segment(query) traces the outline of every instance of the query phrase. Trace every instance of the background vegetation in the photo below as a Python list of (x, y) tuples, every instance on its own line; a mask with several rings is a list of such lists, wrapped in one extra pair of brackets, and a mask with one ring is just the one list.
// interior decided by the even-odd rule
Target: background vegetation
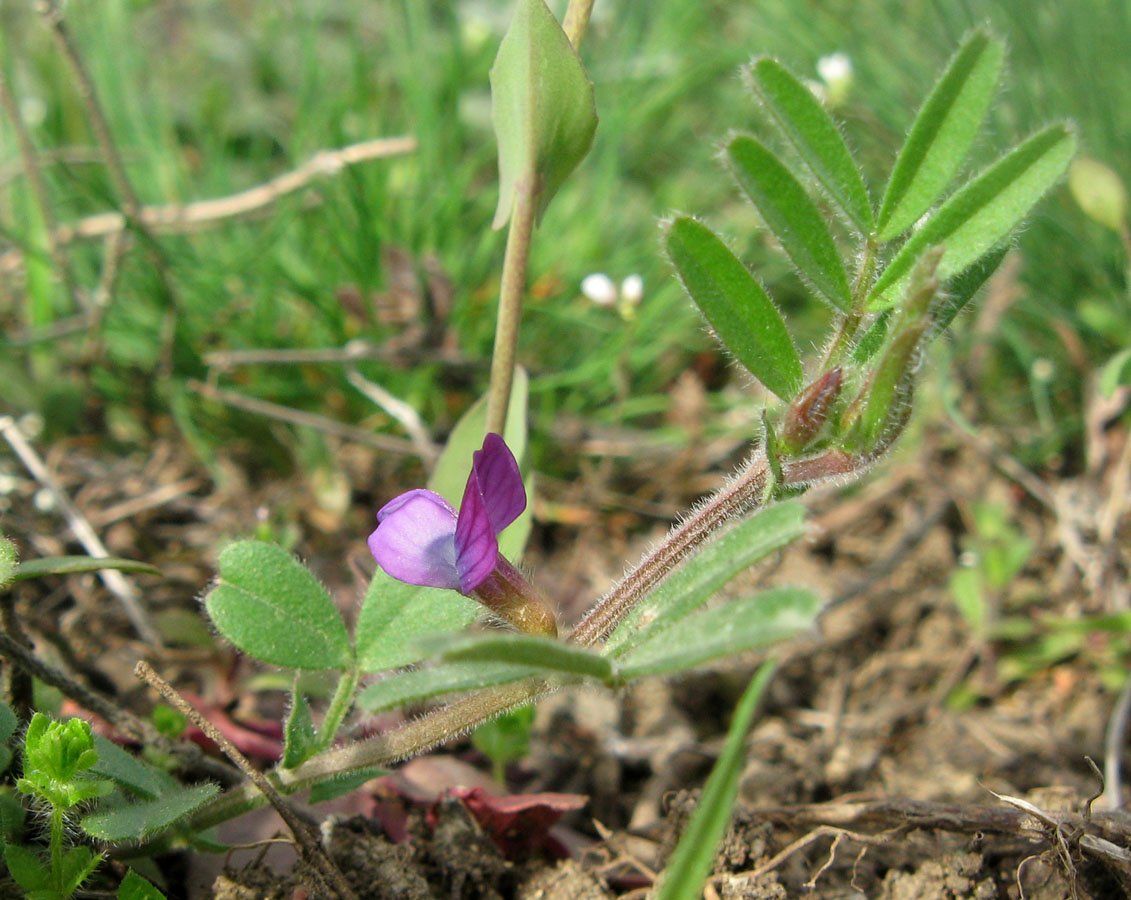
[[(94, 83), (130, 182), (142, 205), (180, 204), (242, 191), (300, 165), (320, 150), (383, 137), (412, 135), (415, 151), (343, 168), (246, 219), (223, 219), (191, 234), (157, 234), (131, 229), (126, 246), (77, 240), (52, 257), (42, 210), (26, 178), (9, 116), (0, 123), (0, 323), (0, 400), (10, 412), (39, 411), (51, 436), (99, 432), (128, 448), (175, 430), (210, 464), (219, 448), (280, 471), (328, 464), (322, 441), (308, 433), (291, 442), (271, 420), (204, 398), (196, 380), (396, 435), (401, 428), (352, 386), (341, 363), (216, 367), (210, 353), (340, 347), (358, 337), (386, 350), (359, 370), (413, 407), (438, 438), (485, 385), (503, 236), (489, 229), (497, 188), (486, 76), (510, 11), (502, 0), (250, 4), (79, 0), (66, 5), (66, 25)], [(1050, 0), (895, 2), (891, 0), (599, 3), (582, 53), (595, 84), (601, 122), (592, 154), (565, 187), (536, 234), (520, 355), (531, 373), (533, 452), (537, 468), (566, 475), (575, 464), (554, 453), (555, 429), (573, 421), (657, 428), (679, 373), (695, 368), (717, 411), (755, 407), (714, 348), (657, 252), (657, 220), (674, 210), (704, 214), (721, 233), (746, 236), (740, 251), (796, 316), (802, 293), (713, 159), (717, 142), (734, 126), (754, 127), (753, 107), (737, 68), (754, 54), (770, 53), (817, 80), (816, 60), (835, 51), (848, 54), (855, 77), (833, 100), (865, 168), (878, 184), (930, 82), (966, 29), (986, 19), (1009, 43), (1009, 100), (996, 105), (989, 134), (970, 162), (974, 169), (1042, 123), (1067, 116), (1078, 123), (1084, 152), (1131, 178), (1121, 140), (1131, 129), (1122, 87), (1131, 81), (1131, 8), (1102, 0), (1070, 8)], [(1043, 204), (1020, 240), (1021, 259), (989, 335), (976, 419), (1006, 425), (1015, 451), (1027, 462), (1070, 470), (1078, 464), (1085, 381), (1131, 334), (1124, 249), (1118, 234), (1087, 218), (1063, 188)], [(26, 3), (0, 8), (0, 65), (34, 144), (54, 219), (62, 225), (104, 210), (130, 208), (102, 157), (76, 82), (45, 21)], [(643, 275), (646, 293), (632, 324), (581, 296), (579, 282), (593, 271)], [(709, 428), (750, 428), (741, 416), (712, 418)], [(59, 275), (64, 257), (76, 291)], [(810, 309), (816, 336), (824, 311)], [(661, 436), (682, 441), (678, 427)]]

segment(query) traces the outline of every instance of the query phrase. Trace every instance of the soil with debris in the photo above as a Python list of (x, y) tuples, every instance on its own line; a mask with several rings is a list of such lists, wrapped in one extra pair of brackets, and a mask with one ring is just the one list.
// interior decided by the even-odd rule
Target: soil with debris
[[(779, 666), (750, 737), (736, 815), (719, 850), (705, 896), (725, 900), (777, 900), (788, 897), (959, 900), (1131, 897), (1131, 828), (1118, 775), (1128, 760), (1117, 700), (1129, 648), (1125, 629), (1131, 522), (1126, 514), (1125, 431), (1113, 420), (1090, 435), (1089, 462), (1078, 474), (1029, 482), (1010, 457), (942, 430), (928, 432), (861, 485), (813, 492), (813, 535), (766, 568), (741, 575), (728, 591), (780, 583), (806, 583), (830, 599), (818, 632), (776, 650)], [(309, 810), (322, 822), (320, 840), (358, 898), (516, 898), (520, 900), (597, 900), (647, 897), (695, 806), (697, 794), (722, 746), (731, 710), (760, 659), (752, 656), (675, 680), (643, 682), (618, 695), (587, 690), (553, 696), (539, 706), (530, 754), (507, 771), (509, 795), (587, 798), (580, 810), (550, 798), (545, 846), (507, 857), (466, 797), (477, 796), (489, 807), (505, 792), (487, 776), (486, 761), (461, 739), (331, 805)], [(196, 551), (248, 531), (257, 514), (303, 535), (302, 552), (348, 611), (354, 609), (369, 565), (362, 540), (379, 497), (355, 494), (348, 506), (320, 504), (317, 485), (252, 485), (234, 460), (220, 488), (173, 450), (108, 462), (80, 447), (56, 447), (47, 463), (105, 539), (111, 553), (154, 562), (165, 574), (146, 583), (145, 598), (160, 628), (181, 638), (151, 662), (164, 676), (274, 747), (284, 693), (246, 688), (252, 664), (212, 644), (193, 599), (211, 578), (214, 562)], [(539, 526), (528, 563), (540, 582), (557, 586), (571, 616), (665, 530), (665, 516), (710, 486), (692, 466), (706, 452), (595, 466), (574, 483), (540, 481)], [(40, 655), (141, 714), (153, 703), (130, 673), (147, 648), (131, 639), (121, 609), (92, 576), (22, 585), (14, 612)], [(168, 885), (169, 896), (239, 900), (325, 896), (317, 881), (282, 841), (220, 858), (190, 857), (190, 875)], [(956, 609), (948, 579), (968, 554), (976, 504), (995, 503), (1034, 549), (1019, 577), (992, 599), (985, 637), (976, 637)], [(51, 509), (36, 504), (37, 484), (2, 460), (13, 482), (4, 524), (28, 557), (72, 552)], [(418, 471), (378, 471), (371, 454), (342, 448), (349, 484), (411, 484)], [(259, 812), (224, 829), (225, 841), (252, 844), (287, 834), (277, 819)], [(742, 452), (734, 446), (710, 449), (717, 459)], [(392, 727), (396, 718), (384, 717), (366, 727)], [(1104, 752), (1109, 727), (1116, 759)]]

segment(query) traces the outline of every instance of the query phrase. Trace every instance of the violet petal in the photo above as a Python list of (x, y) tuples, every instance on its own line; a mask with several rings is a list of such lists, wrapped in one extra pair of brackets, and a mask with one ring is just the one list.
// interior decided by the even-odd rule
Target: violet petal
[(498, 558), (498, 545), (477, 475), (474, 469), (469, 477), (461, 504), (454, 537), (455, 564), (459, 579), (461, 592), (469, 594), (485, 580), (495, 568)]
[(473, 454), (473, 476), (477, 480), (487, 514), (493, 531), (497, 535), (517, 518), (525, 508), (527, 501), (521, 473), (515, 458), (502, 437), (494, 433), (487, 433), (482, 449)]
[(378, 564), (393, 578), (409, 584), (460, 590), (461, 580), (456, 564), (456, 516), (450, 505), (439, 495), (425, 489), (417, 489), (402, 494), (384, 506), (378, 513), (379, 526), (368, 538), (369, 547)]

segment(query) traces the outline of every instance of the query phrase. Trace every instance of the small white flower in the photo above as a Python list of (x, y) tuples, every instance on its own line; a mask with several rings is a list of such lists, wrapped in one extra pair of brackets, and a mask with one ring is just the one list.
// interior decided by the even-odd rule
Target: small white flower
[(1046, 383), (1050, 383), (1053, 379), (1055, 375), (1055, 366), (1053, 362), (1046, 358), (1042, 357), (1034, 360), (1031, 367), (1031, 374), (1034, 379), (1040, 382)]
[(631, 274), (624, 279), (621, 284), (620, 293), (622, 303), (632, 306), (638, 305), (643, 297), (644, 287), (643, 277), (638, 274)]
[(851, 60), (847, 54), (839, 51), (819, 58), (816, 65), (818, 74), (825, 83), (831, 86), (851, 78), (853, 74), (853, 69)]
[(842, 103), (847, 97), (853, 81), (853, 68), (851, 60), (844, 52), (836, 52), (818, 59), (816, 68), (825, 88), (824, 99), (830, 106), (835, 107)]
[(36, 412), (28, 412), (21, 416), (17, 422), (17, 426), (26, 438), (30, 439), (34, 439), (40, 435), (44, 429), (45, 423), (43, 416)]
[(594, 273), (585, 277), (581, 283), (581, 290), (584, 296), (598, 306), (606, 307), (614, 305), (618, 298), (617, 288), (613, 281), (606, 275), (602, 273)]
[(45, 121), (47, 113), (47, 107), (42, 99), (32, 96), (28, 96), (21, 99), (19, 107), (21, 117), (28, 128), (38, 128)]

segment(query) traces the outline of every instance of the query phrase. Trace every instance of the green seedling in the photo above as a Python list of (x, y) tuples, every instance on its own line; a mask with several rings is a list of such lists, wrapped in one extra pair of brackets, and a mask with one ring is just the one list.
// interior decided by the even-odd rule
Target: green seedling
[(96, 776), (92, 771), (98, 760), (89, 724), (79, 718), (56, 723), (40, 713), (35, 713), (24, 737), (23, 775), (17, 782), (17, 790), (31, 798), (33, 805), (47, 810), (49, 825), (49, 848), (46, 862), (30, 848), (9, 843), (3, 851), (9, 872), (31, 900), (66, 900), (74, 894), (99, 865), (103, 855), (83, 845), (66, 848), (64, 830), (67, 819), (74, 817), (78, 808), (110, 793), (114, 786), (110, 781)]

